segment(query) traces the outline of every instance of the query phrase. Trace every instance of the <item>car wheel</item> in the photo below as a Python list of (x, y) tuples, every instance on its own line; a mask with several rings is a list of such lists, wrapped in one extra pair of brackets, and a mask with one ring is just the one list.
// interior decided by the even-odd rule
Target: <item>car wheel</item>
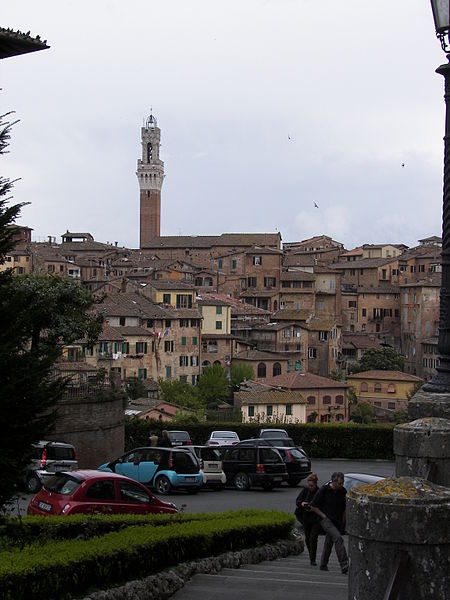
[(249, 478), (247, 474), (243, 472), (240, 472), (235, 475), (234, 480), (234, 485), (238, 490), (243, 491), (248, 490), (250, 486)]
[(27, 477), (27, 482), (26, 480), (27, 488), (28, 492), (35, 494), (36, 493), (41, 489), (42, 485), (41, 481), (40, 480), (36, 475), (32, 474)]
[(155, 488), (158, 493), (164, 495), (170, 493), (172, 487), (170, 482), (168, 478), (165, 476), (161, 476), (159, 477), (158, 477), (155, 483)]

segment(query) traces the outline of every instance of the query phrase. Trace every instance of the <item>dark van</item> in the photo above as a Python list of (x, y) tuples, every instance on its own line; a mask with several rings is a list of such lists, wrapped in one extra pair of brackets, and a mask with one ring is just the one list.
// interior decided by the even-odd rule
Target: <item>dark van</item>
[(237, 489), (242, 491), (248, 489), (253, 486), (261, 487), (266, 490), (270, 490), (279, 485), (288, 478), (285, 464), (279, 453), (275, 448), (269, 446), (263, 440), (261, 444), (246, 445), (244, 442), (228, 448), (223, 452), (222, 467), (227, 479), (227, 485), (232, 485)]

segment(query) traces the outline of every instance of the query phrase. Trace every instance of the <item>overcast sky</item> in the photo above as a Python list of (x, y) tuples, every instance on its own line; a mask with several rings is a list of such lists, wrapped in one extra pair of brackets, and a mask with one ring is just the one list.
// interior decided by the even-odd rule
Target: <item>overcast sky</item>
[(34, 228), (33, 239), (39, 241), (71, 231), (90, 231), (96, 240), (137, 248), (139, 236), (139, 192), (135, 166), (140, 154), (140, 129), (152, 106), (161, 130), (161, 154), (166, 172), (161, 201), (161, 235), (215, 235), (224, 232), (280, 232), (285, 243), (325, 233), (350, 248), (363, 243), (415, 243), (424, 236), (441, 235), (444, 114), (443, 78), (434, 71), (446, 58), (435, 35), (429, 0), (183, 0), (18, 0), (2, 5), (2, 25), (46, 38), (51, 49), (1, 61), (1, 111), (14, 110), (20, 122), (14, 127), (10, 152), (2, 161), (2, 175), (18, 180), (14, 190), (14, 202), (30, 202), (18, 223)]

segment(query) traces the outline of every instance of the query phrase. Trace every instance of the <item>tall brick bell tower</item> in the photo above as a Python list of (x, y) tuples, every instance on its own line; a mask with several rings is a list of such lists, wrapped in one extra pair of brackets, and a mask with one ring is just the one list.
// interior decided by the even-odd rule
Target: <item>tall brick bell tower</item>
[(140, 190), (140, 248), (156, 237), (160, 237), (161, 203), (161, 190), (164, 178), (164, 164), (159, 157), (161, 131), (157, 126), (157, 120), (151, 113), (141, 130), (142, 158), (138, 159), (137, 170), (137, 174)]

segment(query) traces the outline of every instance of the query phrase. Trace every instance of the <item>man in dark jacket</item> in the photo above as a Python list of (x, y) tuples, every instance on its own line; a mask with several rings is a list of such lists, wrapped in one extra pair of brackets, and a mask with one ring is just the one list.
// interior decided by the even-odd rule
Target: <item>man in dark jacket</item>
[(163, 430), (161, 434), (161, 437), (158, 438), (158, 442), (157, 443), (158, 447), (172, 447), (172, 444), (169, 438), (167, 430)]
[(305, 538), (305, 542), (308, 549), (310, 560), (310, 564), (314, 566), (317, 565), (316, 559), (318, 535), (322, 532), (318, 515), (310, 509), (310, 503), (319, 489), (317, 484), (318, 478), (315, 473), (311, 473), (306, 479), (307, 487), (303, 487), (297, 497), (296, 502), (297, 507), (295, 514), (298, 520), (303, 526)]
[(326, 535), (323, 548), (320, 565), (321, 570), (328, 570), (328, 563), (333, 545), (335, 546), (335, 550), (339, 561), (342, 573), (346, 574), (348, 571), (348, 559), (342, 535), (345, 528), (346, 490), (343, 486), (344, 480), (344, 475), (340, 472), (334, 472), (331, 477), (331, 481), (321, 487), (314, 497), (310, 505), (312, 511), (316, 513), (321, 519), (320, 524)]

